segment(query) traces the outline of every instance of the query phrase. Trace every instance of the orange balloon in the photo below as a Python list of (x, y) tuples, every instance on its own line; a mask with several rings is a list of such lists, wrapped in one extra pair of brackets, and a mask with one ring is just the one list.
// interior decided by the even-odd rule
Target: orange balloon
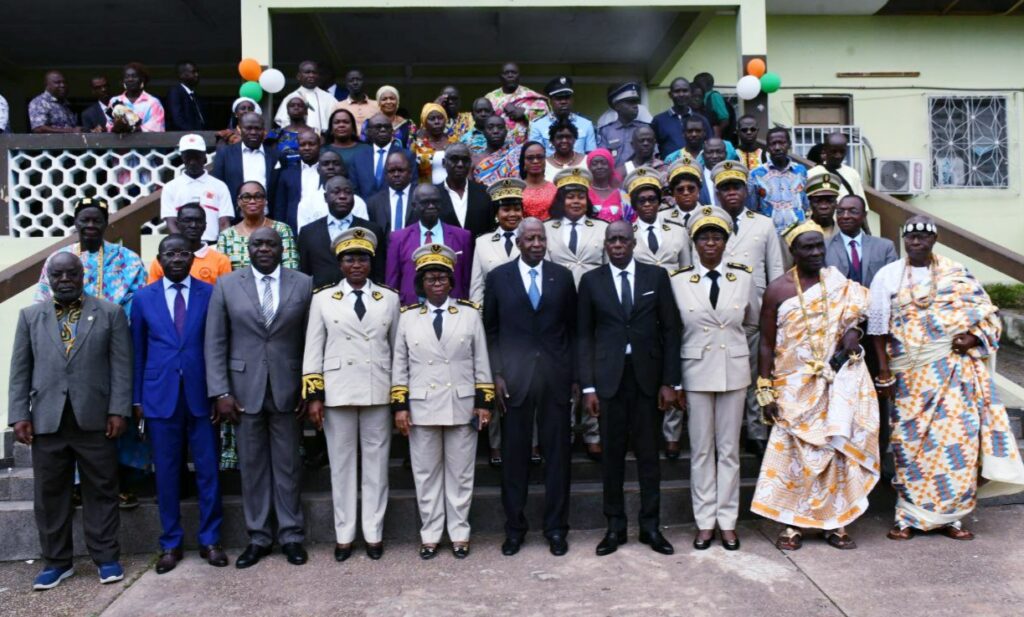
[(766, 66), (765, 61), (759, 58), (752, 58), (746, 65), (747, 73), (759, 78), (766, 73)]
[(258, 81), (262, 72), (262, 68), (257, 60), (250, 58), (245, 58), (240, 61), (238, 65), (238, 72), (243, 79), (247, 81)]

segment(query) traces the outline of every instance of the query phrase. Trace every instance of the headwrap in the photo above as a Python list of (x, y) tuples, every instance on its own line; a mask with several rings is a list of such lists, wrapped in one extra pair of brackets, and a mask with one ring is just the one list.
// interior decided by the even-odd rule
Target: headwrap
[(447, 124), (448, 116), (445, 110), (440, 104), (429, 102), (423, 105), (421, 113), (421, 125), (426, 125), (426, 121), (429, 114), (435, 111), (441, 113)]
[(607, 162), (611, 171), (611, 178), (613, 185), (618, 186), (621, 182), (622, 179), (616, 170), (614, 157), (608, 149), (604, 148), (596, 148), (586, 155), (587, 168), (592, 171), (591, 166), (593, 159), (599, 157), (604, 158)]
[(262, 115), (262, 110), (259, 104), (253, 99), (249, 97), (242, 96), (237, 98), (232, 104), (231, 110), (233, 115), (236, 112), (239, 105), (244, 102), (250, 102), (254, 107), (254, 112), (258, 114)]
[(396, 99), (396, 103), (400, 103), (400, 98), (398, 90), (394, 87), (389, 85), (382, 85), (376, 92), (376, 99), (380, 99), (383, 94), (390, 93), (394, 95)]

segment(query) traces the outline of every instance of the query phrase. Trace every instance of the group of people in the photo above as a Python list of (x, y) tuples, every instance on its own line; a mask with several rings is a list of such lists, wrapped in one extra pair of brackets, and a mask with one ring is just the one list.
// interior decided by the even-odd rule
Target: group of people
[[(263, 119), (253, 110), (239, 117), (240, 148), (221, 147), (209, 174), (202, 136), (182, 137), (183, 174), (164, 187), (161, 210), (169, 228), (148, 271), (137, 254), (103, 239), (109, 213), (105, 200), (85, 197), (73, 205), (79, 242), (56, 252), (45, 264), (36, 304), (20, 312), (13, 351), (9, 420), (19, 441), (33, 446), (37, 520), (45, 566), (34, 585), (46, 590), (71, 575), (71, 486), (78, 464), (87, 546), (104, 583), (121, 579), (117, 542), (120, 465), (154, 467), (161, 524), (157, 573), (169, 572), (183, 558), (179, 500), (185, 447), (191, 452), (200, 500), (199, 555), (215, 567), (230, 562), (221, 545), (220, 468), (238, 467), (249, 545), (234, 561), (239, 569), (254, 566), (278, 543), (290, 564), (305, 564), (305, 522), (300, 498), (302, 424), (323, 430), (331, 474), (337, 561), (350, 559), (359, 528), (370, 559), (382, 557), (390, 448), (396, 432), (407, 439), (420, 517), (420, 558), (435, 558), (446, 531), (455, 559), (470, 555), (470, 512), (479, 433), (488, 432), (490, 463), (501, 467), (505, 533), (502, 554), (515, 556), (526, 539), (529, 466), (544, 460), (543, 534), (554, 556), (568, 552), (571, 451), (576, 433), (601, 468), (607, 531), (595, 551), (608, 556), (628, 540), (624, 485), (627, 449), (635, 454), (640, 489), (639, 540), (663, 555), (675, 552), (660, 530), (660, 452), (678, 459), (685, 421), (689, 440), (696, 550), (709, 549), (717, 533), (725, 550), (738, 550), (740, 442), (763, 457), (751, 510), (782, 525), (778, 548), (796, 551), (811, 528), (840, 550), (857, 546), (846, 528), (865, 511), (888, 447), (895, 463), (896, 518), (888, 537), (901, 541), (931, 529), (963, 541), (972, 537), (962, 522), (980, 497), (1024, 490), (1024, 468), (987, 364), (1000, 340), (996, 307), (964, 267), (933, 252), (939, 229), (930, 219), (915, 216), (901, 229), (906, 258), (900, 261), (892, 242), (867, 232), (867, 205), (842, 166), (843, 136), (829, 137), (831, 163), (811, 174), (788, 159), (788, 132), (770, 129), (767, 158), (755, 168), (749, 117), (737, 119), (736, 161), (719, 137), (696, 141), (697, 123), (675, 117), (682, 152), (658, 165), (634, 158), (659, 146), (658, 130), (634, 126), (632, 158), (575, 154), (578, 135), (594, 135), (557, 111), (571, 79), (557, 79), (546, 98), (518, 84), (518, 68), (508, 64), (490, 107), (479, 105), (487, 144), (499, 133), (520, 136), (520, 174), (496, 171), (485, 186), (474, 181), (474, 149), (461, 141), (442, 148), (443, 179), (414, 175), (424, 159), (395, 142), (394, 121), (376, 111), (364, 119), (374, 150), (350, 163), (311, 129), (299, 132), (299, 165), (278, 166), (262, 147)], [(608, 180), (622, 167), (618, 206), (608, 206)], [(550, 144), (526, 140), (548, 118)], [(612, 103), (635, 103), (628, 87), (615, 87)], [(675, 96), (690, 83), (674, 81)]]

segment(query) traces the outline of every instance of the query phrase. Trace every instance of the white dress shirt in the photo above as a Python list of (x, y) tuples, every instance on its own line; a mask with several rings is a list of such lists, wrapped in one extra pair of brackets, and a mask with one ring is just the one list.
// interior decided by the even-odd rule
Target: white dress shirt
[[(708, 273), (711, 271), (705, 267), (698, 261), (696, 264), (696, 270), (701, 278), (701, 284), (707, 293), (710, 301), (710, 295), (712, 284), (712, 280), (708, 277)], [(721, 291), (722, 279), (721, 272), (717, 267), (713, 270), (719, 272), (719, 287)]]
[(318, 87), (312, 89), (300, 87), (283, 97), (274, 118), (274, 122), (281, 127), (288, 126), (290, 122), (287, 112), (287, 103), (296, 94), (300, 95), (306, 102), (309, 108), (307, 112), (306, 124), (319, 133), (328, 128), (329, 118), (336, 100), (331, 94)]
[[(562, 220), (562, 226), (561, 226), (564, 245), (568, 248), (570, 244), (571, 233), (573, 228), (574, 222), (565, 216)], [(582, 237), (584, 224), (586, 217), (584, 216), (575, 221), (575, 225), (577, 236), (577, 250), (580, 248), (578, 243), (582, 242)]]
[[(297, 205), (296, 214), (296, 232), (300, 231), (303, 227), (329, 214), (329, 210), (323, 190), (318, 190), (308, 195), (303, 195)], [(364, 200), (357, 195), (353, 195), (354, 201), (351, 215), (368, 220), (368, 209)]]
[(856, 237), (850, 237), (845, 234), (840, 232), (842, 242), (852, 267), (852, 256), (850, 244), (851, 241), (855, 242), (862, 267), (863, 269), (863, 260), (864, 256), (863, 245), (863, 232), (859, 232)]
[(704, 181), (703, 186), (707, 187), (707, 191), (709, 198), (709, 205), (716, 206), (720, 206), (717, 200), (717, 195), (713, 178), (711, 173), (711, 169), (705, 168), (703, 171)]
[(372, 172), (375, 176), (378, 164), (383, 168), (386, 164), (386, 158), (389, 151), (390, 145), (383, 147), (374, 144), (372, 145), (374, 152), (373, 165)]
[(232, 218), (234, 214), (234, 208), (226, 184), (205, 171), (199, 178), (193, 178), (183, 173), (164, 185), (161, 195), (160, 218), (176, 217), (178, 209), (186, 203), (198, 201), (206, 213), (207, 223), (202, 239), (208, 243), (216, 243), (220, 231), (219, 219), (223, 217)]
[(636, 222), (638, 226), (637, 229), (637, 234), (642, 235), (645, 242), (647, 241), (650, 229), (653, 228), (654, 233), (658, 243), (659, 249), (663, 244), (663, 239), (661, 227), (660, 228), (661, 222), (657, 217), (653, 223), (646, 223), (638, 218)]
[(262, 304), (264, 291), (266, 284), (262, 279), (266, 276), (271, 277), (270, 285), (272, 293), (272, 301), (273, 311), (276, 316), (280, 301), (280, 292), (281, 266), (279, 265), (274, 271), (266, 275), (258, 271), (254, 266), (250, 266), (255, 282), (258, 300), (261, 308)]
[[(632, 307), (636, 305), (637, 298), (636, 293), (635, 261), (631, 259), (624, 269), (620, 269), (614, 265), (609, 263), (617, 298), (621, 307), (622, 287), (622, 280), (621, 273), (626, 271), (630, 286)], [(624, 354), (629, 355), (632, 351), (631, 346), (628, 342)]]
[[(410, 210), (410, 202), (411, 186), (408, 186), (400, 191), (396, 191), (392, 188), (387, 188), (390, 200), (390, 211), (389, 216), (391, 223), (391, 231), (396, 231), (404, 228), (406, 219)], [(402, 219), (398, 221), (396, 207), (398, 193), (402, 195)]]
[(449, 196), (461, 228), (465, 226), (466, 217), (468, 209), (469, 186), (468, 181), (461, 196), (453, 189), (449, 187), (447, 181), (444, 181), (443, 186)]
[[(175, 283), (165, 276), (162, 279), (164, 287), (165, 299), (171, 319), (172, 325), (174, 321), (174, 306), (178, 290), (171, 288)], [(184, 298), (186, 310), (188, 306), (191, 280), (191, 276), (186, 276), (181, 283), (183, 286), (181, 292)]]
[(339, 219), (329, 213), (326, 216), (328, 230), (332, 245), (341, 233), (351, 227), (353, 223), (353, 216), (351, 213), (347, 216), (345, 218)]
[(441, 317), (442, 315), (442, 332), (445, 327), (445, 322), (448, 318), (449, 313), (448, 309), (451, 304), (451, 299), (449, 296), (443, 304), (439, 306), (434, 304), (427, 300), (424, 301), (432, 324), (434, 318), (436, 318), (435, 310), (440, 309), (442, 310)]
[(243, 174), (243, 178), (244, 182), (254, 181), (259, 182), (267, 191), (266, 164), (265, 151), (262, 143), (257, 149), (251, 149), (243, 143), (241, 147)]
[(539, 292), (543, 295), (543, 285), (542, 281), (543, 273), (543, 261), (539, 262), (536, 266), (530, 267), (520, 256), (519, 263), (519, 269), (524, 287), (528, 296), (532, 278), (531, 279), (530, 270), (534, 270), (537, 272), (536, 281), (536, 285)]
[(322, 193), (320, 186), (321, 180), (318, 163), (309, 165), (304, 162), (300, 161), (301, 194), (300, 198), (317, 193)]

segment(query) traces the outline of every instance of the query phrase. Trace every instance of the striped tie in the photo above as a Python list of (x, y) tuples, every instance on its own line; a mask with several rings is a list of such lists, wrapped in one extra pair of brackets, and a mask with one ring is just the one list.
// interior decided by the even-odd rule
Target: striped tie
[(274, 309), (274, 303), (272, 285), (273, 278), (269, 275), (263, 277), (264, 289), (262, 297), (261, 310), (265, 326), (269, 328), (275, 316)]

